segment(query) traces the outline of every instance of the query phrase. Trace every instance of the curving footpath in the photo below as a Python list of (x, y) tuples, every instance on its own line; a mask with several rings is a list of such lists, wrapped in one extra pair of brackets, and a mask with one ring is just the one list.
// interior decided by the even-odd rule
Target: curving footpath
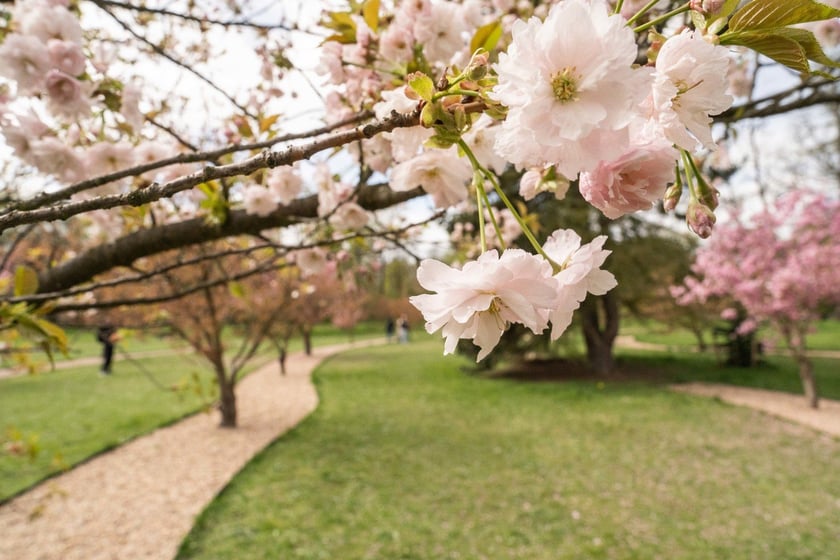
[(217, 414), (198, 414), (130, 442), (43, 483), (0, 507), (0, 560), (62, 560), (171, 559), (197, 516), (227, 483), (253, 456), (316, 409), (318, 398), (310, 377), (312, 370), (326, 357), (343, 349), (379, 344), (379, 339), (314, 349), (312, 357), (297, 353), (288, 356), (286, 376), (280, 376), (275, 360), (243, 379), (238, 385), (239, 427), (233, 430), (219, 429)]
[(819, 409), (810, 408), (804, 396), (774, 391), (721, 384), (694, 382), (670, 386), (672, 390), (700, 396), (718, 398), (727, 403), (754, 409), (782, 419), (798, 423), (813, 429), (840, 438), (840, 401), (819, 398)]

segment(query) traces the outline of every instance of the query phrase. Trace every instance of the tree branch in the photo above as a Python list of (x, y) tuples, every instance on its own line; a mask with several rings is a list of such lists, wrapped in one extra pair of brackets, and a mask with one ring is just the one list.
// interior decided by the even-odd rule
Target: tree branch
[(288, 31), (295, 29), (281, 24), (268, 25), (255, 23), (245, 20), (221, 20), (210, 18), (203, 16), (195, 16), (191, 14), (177, 12), (161, 8), (153, 8), (125, 3), (112, 0), (95, 0), (95, 4), (108, 6), (141, 13), (148, 13), (173, 17), (202, 24), (207, 24), (216, 25), (224, 27), (246, 27), (261, 30), (271, 30), (280, 29)]
[[(244, 210), (231, 211), (228, 220), (223, 224), (214, 224), (201, 217), (138, 231), (127, 235), (110, 243), (97, 246), (66, 262), (42, 272), (40, 276), (38, 293), (59, 292), (88, 281), (97, 275), (120, 266), (128, 266), (139, 258), (227, 237), (256, 234), (264, 230), (287, 226), (307, 218), (317, 218), (317, 194), (280, 207), (271, 214), (264, 217), (246, 214)], [(419, 188), (404, 192), (395, 192), (386, 187), (367, 187), (360, 193), (359, 204), (370, 211), (385, 208), (426, 194)]]

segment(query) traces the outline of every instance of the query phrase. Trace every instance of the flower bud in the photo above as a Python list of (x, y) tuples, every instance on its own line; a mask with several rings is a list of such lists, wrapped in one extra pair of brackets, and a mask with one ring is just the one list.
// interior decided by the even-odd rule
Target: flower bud
[(719, 191), (713, 186), (706, 184), (704, 184), (700, 190), (699, 194), (698, 201), (709, 208), (711, 210), (715, 210), (719, 204)]
[(704, 239), (710, 236), (714, 225), (717, 220), (713, 211), (703, 204), (693, 200), (689, 205), (686, 217), (687, 222), (689, 227), (695, 234)]
[(489, 58), (489, 54), (485, 51), (474, 54), (468, 66), (466, 71), (468, 79), (472, 81), (477, 81), (483, 78), (487, 73)]
[(683, 189), (681, 183), (674, 183), (666, 190), (663, 199), (663, 206), (665, 211), (668, 212), (673, 211), (679, 202)]
[(690, 9), (707, 16), (716, 14), (723, 6), (726, 0), (690, 0)]

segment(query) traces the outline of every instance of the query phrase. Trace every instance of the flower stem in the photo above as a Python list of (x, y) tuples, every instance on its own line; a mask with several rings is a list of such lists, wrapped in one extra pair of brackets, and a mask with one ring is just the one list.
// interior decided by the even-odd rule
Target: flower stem
[(676, 15), (689, 11), (691, 6), (687, 3), (682, 6), (671, 11), (633, 29), (634, 33), (639, 33), (667, 20)]

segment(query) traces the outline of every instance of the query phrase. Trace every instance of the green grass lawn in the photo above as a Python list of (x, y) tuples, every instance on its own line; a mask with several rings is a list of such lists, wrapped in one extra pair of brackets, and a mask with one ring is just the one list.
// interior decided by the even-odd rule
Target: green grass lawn
[(461, 360), (441, 357), (441, 342), (434, 340), (348, 352), (329, 360), (315, 373), (321, 405), (304, 423), (269, 447), (243, 470), (201, 516), (177, 558), (248, 559), (506, 559), (553, 560), (565, 558), (822, 559), (837, 557), (840, 503), (840, 441), (754, 412), (708, 399), (672, 393), (656, 385), (639, 383), (533, 383), (483, 379), (461, 373)]
[[(621, 334), (633, 335), (638, 341), (687, 348), (696, 348), (697, 344), (696, 337), (686, 329), (680, 328), (672, 328), (664, 324), (653, 321), (628, 320), (622, 323)], [(818, 322), (815, 326), (815, 331), (809, 334), (807, 340), (808, 348), (814, 350), (829, 350), (840, 351), (840, 320), (832, 319)], [(775, 341), (775, 345), (780, 349), (786, 348), (783, 340), (770, 329), (764, 329), (759, 332), (759, 339), (767, 341)], [(705, 335), (706, 342), (711, 345), (714, 341), (709, 330)]]
[[(93, 455), (207, 407), (215, 398), (215, 384), (207, 364), (195, 355), (175, 354), (158, 357), (140, 357), (141, 351), (174, 347), (169, 341), (139, 340), (132, 337), (122, 346), (136, 357), (129, 361), (119, 349), (114, 356), (114, 376), (107, 378), (98, 376), (98, 366), (76, 367), (4, 379), (0, 379), (0, 502), (48, 476), (74, 465)], [(316, 327), (312, 344), (319, 346), (348, 341), (348, 333), (327, 325)], [(363, 325), (354, 334), (356, 338), (379, 336), (381, 329)], [(32, 458), (7, 452), (22, 440), (25, 450), (37, 451)], [(273, 351), (267, 346), (251, 367), (273, 358)], [(291, 343), (291, 351), (301, 350), (302, 344), (298, 338)], [(180, 391), (161, 390), (155, 382), (167, 387), (180, 385)], [(154, 383), (137, 365), (152, 373)], [(82, 354), (89, 349), (96, 347), (82, 344)], [(80, 335), (80, 339), (86, 343), (88, 338)]]
[[(649, 378), (656, 381), (677, 383), (688, 382), (698, 382), (721, 383), (793, 393), (802, 395), (803, 391), (796, 363), (789, 357), (777, 355), (765, 356), (760, 364), (749, 368), (726, 366), (718, 363), (714, 355), (710, 354), (641, 351), (637, 350), (619, 349), (616, 353), (618, 367), (629, 372), (650, 372)], [(816, 382), (819, 395), (826, 398), (840, 400), (840, 359), (812, 358)]]

